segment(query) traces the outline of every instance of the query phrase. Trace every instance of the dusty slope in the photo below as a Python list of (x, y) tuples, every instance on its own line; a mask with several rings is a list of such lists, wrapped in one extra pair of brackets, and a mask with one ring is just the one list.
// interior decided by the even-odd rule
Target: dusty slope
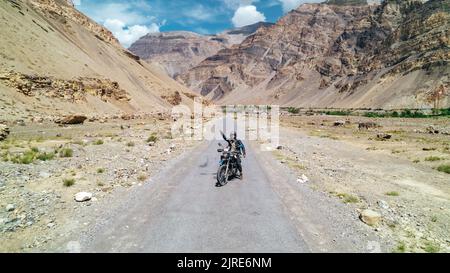
[[(0, 1), (0, 19), (2, 27), (0, 29), (0, 75), (0, 114), (3, 119), (27, 118), (39, 113), (45, 116), (71, 112), (95, 114), (119, 114), (125, 112), (153, 112), (168, 109), (174, 101), (169, 99), (176, 96), (177, 90), (183, 102), (191, 101), (182, 94), (189, 91), (160, 72), (123, 49), (111, 33), (82, 14), (65, 1), (44, 0), (22, 1)], [(125, 98), (118, 100), (104, 93), (126, 92)], [(87, 81), (96, 81), (97, 85), (88, 91), (85, 86)], [(45, 77), (44, 79), (37, 80), (29, 75)], [(81, 87), (75, 89), (74, 84)]]
[(221, 103), (274, 103), (284, 105), (311, 107), (326, 107), (413, 108), (434, 106), (434, 92), (440, 87), (445, 91), (439, 101), (440, 107), (448, 107), (450, 103), (448, 90), (450, 69), (449, 62), (450, 21), (448, 0), (440, 1), (432, 0), (425, 3), (414, 1), (388, 1), (380, 5), (349, 5), (305, 4), (280, 19), (275, 26), (257, 31), (255, 35), (249, 36), (240, 46), (220, 51), (178, 78), (195, 90)]

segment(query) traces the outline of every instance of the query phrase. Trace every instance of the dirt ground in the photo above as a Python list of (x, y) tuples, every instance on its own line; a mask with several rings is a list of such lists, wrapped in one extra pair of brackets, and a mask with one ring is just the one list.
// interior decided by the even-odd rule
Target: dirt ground
[[(306, 175), (312, 188), (325, 192), (340, 199), (358, 212), (368, 208), (382, 214), (382, 224), (372, 228), (382, 236), (394, 242), (393, 252), (450, 252), (450, 174), (438, 170), (438, 166), (444, 166), (450, 164), (450, 142), (448, 118), (438, 119), (375, 119), (356, 117), (318, 116), (286, 116), (282, 118), (281, 149), (274, 152), (280, 163), (297, 172), (300, 177)], [(359, 129), (359, 122), (375, 122), (378, 127), (370, 129)], [(440, 133), (430, 134), (428, 129), (431, 125)], [(391, 139), (383, 139), (387, 135), (391, 135)], [(383, 138), (377, 138), (380, 133)]]
[[(355, 216), (353, 221), (360, 221), (357, 216), (363, 209), (370, 209), (381, 214), (382, 223), (370, 228), (394, 247), (387, 252), (450, 252), (450, 175), (437, 169), (450, 163), (450, 125), (447, 119), (375, 119), (356, 117), (318, 116), (282, 116), (281, 147), (272, 153), (281, 166), (298, 174), (299, 182), (344, 203)], [(17, 125), (11, 127), (11, 135), (0, 145), (0, 252), (31, 252), (44, 251), (70, 234), (74, 220), (80, 225), (92, 223), (91, 213), (84, 214), (98, 204), (105, 207), (111, 198), (120, 198), (121, 194), (142, 185), (172, 159), (194, 148), (200, 143), (170, 139), (170, 121), (152, 118), (143, 120), (96, 122), (61, 127), (53, 123)], [(79, 203), (74, 200), (74, 195), (80, 192), (88, 192), (94, 195), (90, 202)], [(377, 127), (368, 129), (358, 129), (359, 122), (375, 122)], [(430, 125), (439, 133), (430, 134)]]
[[(60, 127), (55, 124), (28, 124), (24, 126), (15, 126), (11, 128), (11, 134), (7, 140), (0, 143), (1, 154), (0, 169), (0, 252), (32, 252), (43, 248), (57, 238), (65, 236), (65, 224), (85, 206), (89, 206), (94, 202), (100, 202), (112, 192), (141, 185), (164, 165), (166, 161), (191, 148), (196, 143), (184, 142), (171, 139), (169, 122), (156, 119), (143, 120), (99, 122)], [(73, 196), (79, 192), (86, 192), (94, 194), (91, 202), (77, 203)], [(19, 154), (18, 160), (28, 160), (20, 155), (34, 152), (34, 157), (29, 164), (17, 164), (11, 161)], [(36, 157), (54, 153), (54, 159), (41, 160)]]

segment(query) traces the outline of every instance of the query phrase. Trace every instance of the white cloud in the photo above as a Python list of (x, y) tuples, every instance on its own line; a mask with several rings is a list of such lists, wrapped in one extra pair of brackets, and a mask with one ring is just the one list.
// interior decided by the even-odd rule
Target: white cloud
[(324, 0), (277, 0), (281, 2), (283, 10), (285, 13), (297, 8), (298, 7), (302, 4), (307, 3), (315, 3), (324, 2)]
[(262, 13), (258, 11), (257, 10), (256, 6), (252, 5), (245, 5), (247, 6), (242, 6), (237, 9), (232, 19), (232, 22), (235, 27), (240, 27), (253, 24), (259, 22), (266, 21), (266, 18), (263, 13)]
[(149, 33), (159, 32), (159, 27), (156, 23), (152, 23), (148, 26), (144, 25), (136, 25), (128, 26), (122, 21), (118, 19), (106, 19), (104, 26), (109, 29), (120, 42), (123, 46), (127, 48), (133, 43), (143, 36)]

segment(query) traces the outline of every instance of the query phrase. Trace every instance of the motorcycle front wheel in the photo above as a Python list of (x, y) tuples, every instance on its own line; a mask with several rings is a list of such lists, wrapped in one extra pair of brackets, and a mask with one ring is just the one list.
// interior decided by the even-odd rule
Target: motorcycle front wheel
[(220, 186), (225, 186), (228, 182), (228, 174), (226, 173), (227, 171), (227, 166), (225, 165), (223, 165), (219, 167), (217, 174), (217, 181)]

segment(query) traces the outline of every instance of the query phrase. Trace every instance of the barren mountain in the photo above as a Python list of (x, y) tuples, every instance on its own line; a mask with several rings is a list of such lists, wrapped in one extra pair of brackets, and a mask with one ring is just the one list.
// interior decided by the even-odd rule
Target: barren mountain
[(132, 53), (153, 64), (159, 66), (173, 78), (180, 74), (185, 72), (205, 59), (214, 55), (221, 50), (242, 42), (245, 38), (254, 33), (260, 28), (272, 25), (273, 24), (263, 22), (226, 31), (216, 35), (201, 35), (196, 33), (184, 31), (178, 31), (158, 33), (151, 33), (141, 38), (133, 44), (129, 49)]
[(450, 102), (448, 89), (450, 85), (450, 49), (450, 29), (449, 0), (411, 1), (397, 1), (389, 0), (377, 5), (368, 5), (359, 1), (331, 1), (327, 4), (305, 4), (283, 17), (274, 26), (260, 29), (239, 45), (223, 50), (205, 60), (178, 78), (194, 90), (220, 103), (272, 103), (300, 107), (379, 108), (393, 108), (448, 107)]
[(76, 10), (69, 0), (5, 0), (0, 2), (0, 38), (0, 114), (3, 119), (29, 119), (38, 116), (47, 117), (70, 114), (107, 115), (117, 115), (155, 112), (169, 109), (171, 105), (191, 101), (192, 94), (185, 88), (123, 48), (110, 32)]

